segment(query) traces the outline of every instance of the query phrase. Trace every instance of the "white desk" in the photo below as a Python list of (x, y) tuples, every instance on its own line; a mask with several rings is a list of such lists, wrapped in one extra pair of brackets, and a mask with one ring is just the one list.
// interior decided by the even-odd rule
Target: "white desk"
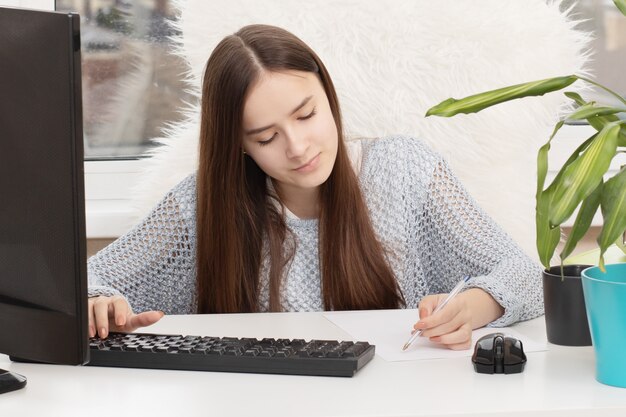
[[(378, 356), (352, 378), (319, 377), (81, 367), (11, 363), (6, 356), (0, 354), (0, 367), (23, 374), (29, 379), (25, 389), (0, 395), (0, 417), (34, 416), (163, 416), (178, 417), (199, 416), (284, 417), (309, 416), (484, 416), (626, 416), (626, 390), (602, 385), (594, 380), (594, 360), (592, 348), (567, 348), (549, 345), (549, 351), (529, 353), (525, 372), (514, 375), (484, 375), (475, 373), (469, 358), (446, 359), (404, 362), (387, 362)], [(258, 314), (167, 316), (153, 326), (142, 331), (182, 334), (248, 337), (349, 339), (348, 335), (324, 318), (321, 313), (272, 313)], [(545, 341), (544, 322), (543, 317), (515, 326), (522, 334)]]

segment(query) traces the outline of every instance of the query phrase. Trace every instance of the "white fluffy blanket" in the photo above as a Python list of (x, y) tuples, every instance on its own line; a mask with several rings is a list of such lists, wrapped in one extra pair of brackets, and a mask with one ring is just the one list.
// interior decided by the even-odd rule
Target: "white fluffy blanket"
[[(377, 137), (394, 133), (416, 135), (447, 157), (456, 173), (481, 205), (530, 255), (534, 256), (534, 196), (536, 151), (546, 140), (558, 116), (557, 111), (564, 101), (561, 93), (507, 103), (474, 115), (460, 115), (453, 118), (424, 118), (426, 109), (449, 97), (460, 97), (516, 83), (581, 72), (587, 59), (584, 51), (589, 36), (575, 29), (575, 22), (559, 9), (559, 2), (546, 4), (545, 0), (314, 0), (302, 1), (280, 0), (180, 0), (182, 38), (179, 52), (189, 63), (189, 82), (197, 94), (204, 65), (214, 46), (225, 36), (250, 23), (274, 24), (291, 31), (308, 43), (324, 61), (332, 76), (341, 102), (347, 137)], [(173, 185), (197, 167), (198, 108), (192, 106), (187, 112), (187, 120), (170, 128), (165, 137), (154, 139), (163, 145), (154, 150), (137, 189), (135, 204), (142, 215)]]

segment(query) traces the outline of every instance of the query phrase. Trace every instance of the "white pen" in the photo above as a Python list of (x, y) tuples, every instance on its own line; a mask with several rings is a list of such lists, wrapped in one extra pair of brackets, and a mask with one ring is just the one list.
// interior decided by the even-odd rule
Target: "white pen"
[[(439, 304), (437, 306), (434, 310), (432, 314), (436, 313), (439, 311), (460, 292), (470, 278), (469, 274), (463, 278), (450, 292), (446, 298)], [(402, 348), (403, 351), (407, 349), (415, 340), (415, 339), (421, 335), (422, 331), (423, 330), (419, 330), (412, 335), (410, 339), (406, 342)]]

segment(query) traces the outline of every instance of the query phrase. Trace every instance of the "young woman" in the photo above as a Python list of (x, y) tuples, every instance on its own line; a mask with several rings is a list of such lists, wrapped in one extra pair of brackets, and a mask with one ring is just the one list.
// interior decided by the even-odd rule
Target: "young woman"
[[(222, 40), (209, 58), (203, 78), (199, 170), (171, 190), (142, 223), (89, 260), (90, 334), (105, 337), (110, 330), (128, 331), (157, 322), (165, 312), (170, 314), (403, 308), (419, 307), (420, 317), (414, 328), (425, 330), (422, 335), (453, 350), (470, 348), (472, 329), (486, 325), (501, 326), (543, 314), (540, 268), (478, 207), (451, 172), (446, 162), (417, 139), (402, 136), (344, 142), (339, 104), (331, 79), (319, 57), (297, 37), (280, 28), (253, 24)], [(439, 300), (465, 275), (472, 275), (467, 289), (440, 311), (431, 315)]]

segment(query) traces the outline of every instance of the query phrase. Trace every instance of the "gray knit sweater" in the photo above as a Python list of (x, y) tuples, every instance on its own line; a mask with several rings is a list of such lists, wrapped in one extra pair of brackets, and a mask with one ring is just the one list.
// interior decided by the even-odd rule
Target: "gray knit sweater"
[[(415, 308), (422, 297), (428, 294), (448, 292), (466, 274), (472, 275), (468, 287), (482, 288), (494, 297), (505, 309), (504, 315), (490, 325), (503, 326), (544, 314), (540, 280), (541, 270), (486, 214), (468, 194), (442, 158), (418, 140), (410, 137), (395, 136), (373, 140), (362, 139), (358, 175), (374, 228), (380, 241), (389, 251), (391, 265), (409, 308)], [(196, 177), (193, 173), (168, 192), (146, 218), (129, 232), (88, 260), (89, 296), (120, 294), (126, 297), (134, 311), (161, 310), (168, 314), (187, 314), (196, 312), (195, 281), (196, 211)], [(282, 296), (282, 310), (287, 311), (323, 311), (318, 251), (318, 221), (314, 219), (300, 219), (292, 215), (286, 218), (287, 225), (297, 240), (296, 253), (286, 273)], [(261, 267), (260, 310), (267, 311), (269, 304), (268, 279), (268, 263), (266, 259)]]

